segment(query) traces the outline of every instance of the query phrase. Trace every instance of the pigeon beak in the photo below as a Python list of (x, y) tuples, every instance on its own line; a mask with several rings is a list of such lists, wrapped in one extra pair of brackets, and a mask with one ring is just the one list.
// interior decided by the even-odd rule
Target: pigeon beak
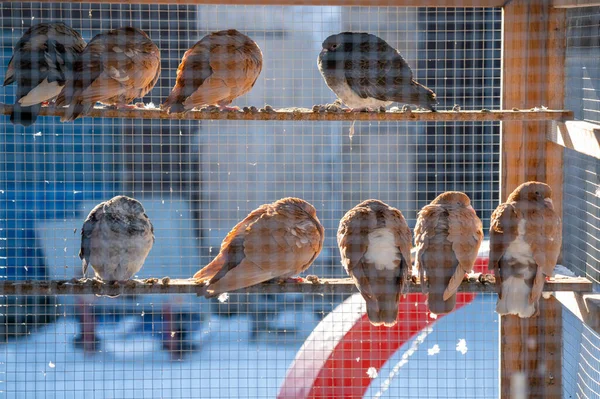
[(324, 48), (324, 49), (321, 50), (321, 55), (325, 54), (329, 51), (328, 50)]
[(553, 202), (551, 198), (548, 198), (544, 199), (545, 204), (546, 202), (547, 207), (553, 210), (554, 210), (554, 207)]

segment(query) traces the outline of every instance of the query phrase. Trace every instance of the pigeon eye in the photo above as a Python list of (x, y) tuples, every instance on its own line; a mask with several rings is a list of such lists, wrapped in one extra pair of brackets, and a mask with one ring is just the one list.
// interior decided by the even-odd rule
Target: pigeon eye
[(338, 46), (338, 44), (333, 44), (331, 47), (332, 50), (336, 49)]
[(540, 195), (539, 191), (536, 191), (535, 194), (539, 196)]

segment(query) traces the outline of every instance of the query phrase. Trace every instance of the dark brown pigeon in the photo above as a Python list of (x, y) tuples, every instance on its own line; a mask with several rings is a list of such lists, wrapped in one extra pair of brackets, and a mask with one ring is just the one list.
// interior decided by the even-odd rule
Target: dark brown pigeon
[(36, 122), (42, 103), (47, 102), (58, 96), (68, 79), (72, 78), (72, 70), (75, 59), (84, 50), (86, 43), (78, 32), (61, 22), (42, 23), (31, 26), (23, 35), (15, 46), (12, 57), (9, 63), (4, 82), (4, 86), (17, 82), (16, 97), (10, 119), (12, 123), (28, 126)]
[(357, 110), (376, 109), (382, 106), (386, 107), (394, 102), (411, 104), (434, 111), (437, 103), (435, 92), (415, 81), (410, 67), (397, 50), (392, 47), (384, 40), (374, 35), (366, 33), (343, 32), (329, 37), (322, 44), (322, 50), (318, 57), (318, 67), (330, 89), (338, 96), (341, 101), (349, 107)]

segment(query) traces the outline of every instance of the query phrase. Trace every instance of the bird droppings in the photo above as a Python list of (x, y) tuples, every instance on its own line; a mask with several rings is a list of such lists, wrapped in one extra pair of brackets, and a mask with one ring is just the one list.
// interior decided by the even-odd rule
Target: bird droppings
[(142, 281), (146, 284), (148, 284), (153, 285), (158, 283), (158, 278), (148, 278)]
[(169, 278), (171, 277), (165, 276), (167, 277), (163, 277), (162, 280), (161, 279), (163, 285), (169, 285), (171, 279)]
[(431, 319), (435, 319), (434, 320), (438, 318), (438, 315), (434, 313), (430, 312), (429, 316)]
[(377, 378), (378, 374), (378, 373), (375, 367), (369, 367), (367, 370), (366, 374), (367, 374), (369, 378), (373, 379)]
[(403, 105), (401, 109), (402, 112), (406, 114), (408, 114), (412, 113), (412, 110), (409, 105)]
[(227, 293), (223, 293), (217, 297), (218, 301), (221, 303), (225, 303), (229, 298), (229, 294)]
[(482, 114), (483, 113), (487, 113), (492, 112), (488, 109), (484, 108), (485, 109), (481, 109)]
[(456, 351), (457, 351), (464, 355), (466, 354), (468, 350), (466, 342), (466, 340), (461, 338), (458, 342), (456, 346)]
[(314, 284), (319, 284), (320, 282), (319, 277), (315, 275), (308, 275), (306, 278), (306, 280)]
[(428, 349), (428, 354), (429, 356), (433, 356), (439, 353), (440, 353), (440, 348), (438, 344), (435, 344), (433, 347)]
[(51, 360), (48, 365), (50, 368), (55, 368), (56, 366)]
[(453, 105), (452, 111), (456, 112), (460, 112), (461, 108), (459, 104), (454, 104), (454, 107)]

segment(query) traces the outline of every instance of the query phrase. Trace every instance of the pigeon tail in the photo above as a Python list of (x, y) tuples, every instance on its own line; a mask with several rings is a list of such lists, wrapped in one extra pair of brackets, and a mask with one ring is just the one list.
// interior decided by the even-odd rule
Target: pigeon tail
[(94, 107), (94, 103), (83, 104), (77, 101), (75, 101), (69, 105), (69, 107), (65, 111), (64, 115), (60, 119), (61, 122), (71, 122), (83, 115), (88, 114), (90, 110)]
[(31, 125), (36, 121), (39, 114), (41, 108), (41, 104), (36, 104), (32, 106), (22, 106), (18, 103), (15, 103), (12, 111), (10, 117), (10, 121), (14, 124), (19, 124), (27, 127)]
[(168, 114), (175, 113), (181, 113), (186, 111), (184, 104), (185, 98), (182, 94), (180, 88), (175, 88), (161, 105), (161, 109), (166, 110)]

